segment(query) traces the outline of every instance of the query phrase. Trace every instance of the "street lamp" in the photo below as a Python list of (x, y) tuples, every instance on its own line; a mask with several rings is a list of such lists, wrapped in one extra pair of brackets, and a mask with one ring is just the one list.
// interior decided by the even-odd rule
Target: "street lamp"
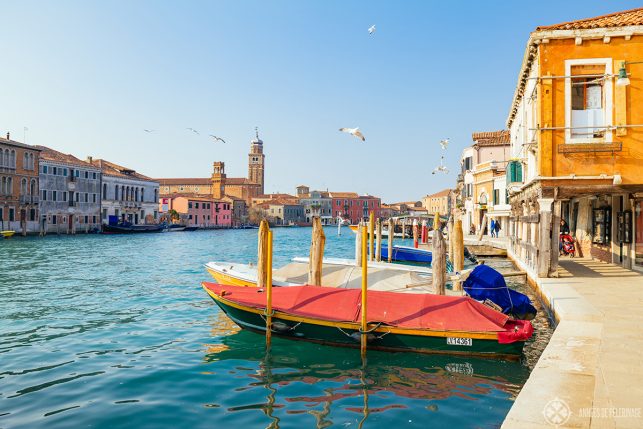
[(626, 68), (627, 65), (632, 64), (642, 64), (643, 62), (643, 61), (623, 61), (619, 70), (617, 77), (616, 85), (619, 86), (626, 86), (630, 84), (630, 80), (627, 73)]

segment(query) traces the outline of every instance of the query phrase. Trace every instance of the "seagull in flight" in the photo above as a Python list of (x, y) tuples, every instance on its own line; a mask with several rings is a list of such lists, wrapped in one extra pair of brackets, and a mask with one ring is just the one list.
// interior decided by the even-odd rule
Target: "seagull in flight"
[(144, 129), (143, 131), (147, 133), (151, 133), (156, 131), (153, 129)]
[(189, 130), (198, 135), (201, 134), (198, 131), (192, 128), (189, 127), (185, 129)]
[(440, 141), (439, 143), (443, 150), (446, 150), (449, 143), (449, 138), (448, 138)]
[(363, 141), (365, 141), (365, 138), (361, 132), (360, 133), (359, 127), (355, 127), (357, 128), (340, 128), (339, 131), (348, 133), (354, 136)]
[(449, 171), (447, 167), (443, 165), (444, 156), (441, 156), (440, 165), (433, 170), (432, 174), (434, 175), (438, 172), (441, 172), (447, 174), (449, 173)]
[(210, 134), (209, 133), (210, 138), (211, 136), (215, 142), (219, 141), (223, 143), (226, 143), (224, 139), (214, 135)]
[(372, 25), (372, 26), (368, 28), (368, 31), (369, 35), (373, 35), (374, 34), (376, 30), (376, 26), (374, 25)]

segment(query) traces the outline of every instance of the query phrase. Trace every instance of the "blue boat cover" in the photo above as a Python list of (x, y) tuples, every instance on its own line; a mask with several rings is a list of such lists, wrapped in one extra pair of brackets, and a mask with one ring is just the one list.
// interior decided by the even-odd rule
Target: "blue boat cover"
[(468, 295), (479, 301), (489, 300), (501, 307), (503, 313), (522, 320), (531, 320), (535, 316), (537, 311), (527, 296), (507, 287), (504, 277), (499, 272), (488, 266), (484, 265), (478, 265), (474, 269), (464, 283), (463, 288)]

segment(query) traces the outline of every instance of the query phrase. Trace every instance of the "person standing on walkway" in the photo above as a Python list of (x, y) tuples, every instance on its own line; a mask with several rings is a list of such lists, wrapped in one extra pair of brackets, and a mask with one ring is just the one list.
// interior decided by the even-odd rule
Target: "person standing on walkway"
[(495, 220), (493, 219), (491, 219), (490, 226), (490, 235), (491, 237), (495, 237)]
[(499, 237), (499, 233), (500, 229), (501, 229), (499, 220), (496, 220), (495, 223), (494, 227), (495, 233), (496, 238)]

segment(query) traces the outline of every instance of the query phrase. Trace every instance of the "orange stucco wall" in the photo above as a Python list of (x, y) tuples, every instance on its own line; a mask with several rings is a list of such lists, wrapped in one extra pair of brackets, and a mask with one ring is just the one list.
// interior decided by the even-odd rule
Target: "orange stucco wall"
[[(624, 135), (619, 135), (614, 131), (610, 142), (622, 142), (622, 151), (603, 153), (588, 152), (568, 154), (558, 153), (558, 146), (565, 143), (565, 130), (545, 131), (539, 133), (539, 175), (546, 176), (620, 174), (624, 184), (643, 184), (643, 127), (628, 128)], [(539, 45), (539, 76), (565, 76), (565, 59), (612, 58), (614, 68), (611, 72), (617, 75), (622, 60), (631, 61), (643, 61), (643, 36), (633, 36), (628, 42), (622, 37), (612, 37), (610, 43), (604, 43), (602, 39), (592, 40), (583, 40), (582, 45), (576, 45), (574, 39), (553, 39), (548, 43)], [(540, 127), (565, 127), (565, 79), (544, 80), (539, 86), (539, 119)], [(628, 125), (643, 125), (643, 64), (632, 64), (627, 66), (627, 70), (630, 75), (631, 84), (625, 88), (625, 102), (620, 105), (626, 108), (625, 118)], [(612, 124), (617, 124), (616, 118), (619, 114), (616, 108), (616, 96), (618, 87), (613, 85), (612, 103), (614, 108), (611, 113), (613, 117)], [(552, 93), (546, 93), (550, 87)]]

